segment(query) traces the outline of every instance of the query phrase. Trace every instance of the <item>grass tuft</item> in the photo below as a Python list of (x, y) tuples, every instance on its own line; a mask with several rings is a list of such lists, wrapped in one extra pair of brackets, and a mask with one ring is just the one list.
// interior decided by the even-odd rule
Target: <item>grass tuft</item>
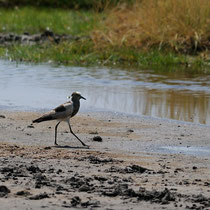
[(57, 44), (31, 45), (33, 46), (25, 45), (14, 45), (9, 47), (5, 50), (4, 48), (0, 48), (0, 56), (6, 58), (10, 60), (30, 62), (53, 62), (58, 64), (73, 65), (87, 66), (88, 65), (104, 65), (115, 66), (113, 65), (122, 66), (130, 66), (143, 67), (145, 68), (150, 67), (156, 69), (171, 66), (183, 64), (187, 63), (186, 56), (177, 55), (173, 53), (167, 53), (161, 52), (156, 50), (148, 52), (142, 52), (136, 49), (129, 49), (126, 47), (118, 48), (112, 47), (108, 47), (102, 51), (103, 50), (96, 49), (93, 42), (89, 40), (80, 40), (82, 41), (67, 42), (63, 42), (58, 45)]
[(124, 46), (138, 48), (146, 50), (150, 50), (151, 48), (162, 49), (171, 49), (177, 52), (188, 53), (194, 53), (201, 51), (210, 50), (210, 0), (166, 0), (141, 0), (143, 1), (138, 1), (131, 7), (118, 7), (111, 10), (103, 23), (104, 27), (98, 30), (93, 33), (93, 39), (98, 46), (102, 46), (110, 45), (120, 47)]

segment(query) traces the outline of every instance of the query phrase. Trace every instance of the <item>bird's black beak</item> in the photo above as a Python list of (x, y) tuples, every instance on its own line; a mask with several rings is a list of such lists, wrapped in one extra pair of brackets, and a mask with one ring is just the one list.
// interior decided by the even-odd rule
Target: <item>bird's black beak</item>
[(85, 100), (87, 99), (82, 96), (81, 97), (81, 98)]

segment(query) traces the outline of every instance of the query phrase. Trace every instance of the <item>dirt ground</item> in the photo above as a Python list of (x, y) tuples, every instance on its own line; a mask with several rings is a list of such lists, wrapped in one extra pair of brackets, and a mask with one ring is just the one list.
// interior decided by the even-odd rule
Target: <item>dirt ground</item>
[(90, 147), (89, 149), (82, 146), (69, 131), (66, 123), (61, 123), (58, 128), (58, 140), (59, 146), (54, 146), (54, 131), (55, 121), (32, 124), (32, 120), (41, 115), (41, 113), (0, 111), (0, 209), (64, 209), (68, 208), (77, 209), (139, 209), (210, 209), (210, 126), (192, 124), (183, 122), (124, 115), (122, 114), (97, 112), (93, 113), (80, 113), (75, 117), (71, 121), (73, 131)]

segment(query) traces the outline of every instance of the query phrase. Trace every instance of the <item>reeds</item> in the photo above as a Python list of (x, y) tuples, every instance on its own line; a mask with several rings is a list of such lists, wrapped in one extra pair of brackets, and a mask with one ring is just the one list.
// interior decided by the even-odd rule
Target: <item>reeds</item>
[(142, 0), (140, 1), (136, 1), (132, 7), (122, 6), (122, 5), (109, 11), (106, 18), (103, 22), (104, 27), (94, 32), (92, 36), (96, 46), (104, 47), (110, 45), (119, 47), (124, 46), (138, 48), (148, 50), (152, 48), (165, 49), (169, 48), (181, 53), (194, 53), (200, 51), (210, 50), (210, 0)]

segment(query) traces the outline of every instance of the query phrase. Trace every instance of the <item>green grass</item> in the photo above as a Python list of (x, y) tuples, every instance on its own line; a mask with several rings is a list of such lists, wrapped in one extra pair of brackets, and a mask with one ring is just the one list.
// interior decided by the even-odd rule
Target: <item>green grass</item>
[(62, 34), (81, 35), (93, 30), (93, 28), (97, 27), (99, 16), (101, 14), (91, 11), (76, 11), (72, 10), (54, 9), (24, 7), (19, 9), (7, 9), (7, 10), (0, 8), (0, 32), (4, 33), (7, 32), (11, 32), (19, 34), (26, 32), (28, 32), (32, 34), (41, 32), (47, 29), (51, 30), (55, 33)]
[(172, 52), (166, 52), (155, 50), (147, 52), (142, 52), (138, 50), (134, 49), (123, 48), (108, 48), (103, 50), (95, 49), (93, 41), (88, 40), (83, 41), (71, 42), (63, 42), (59, 45), (55, 44), (34, 45), (30, 46), (26, 45), (15, 45), (5, 48), (0, 46), (0, 57), (14, 61), (29, 62), (39, 63), (42, 62), (52, 62), (57, 64), (87, 66), (98, 66), (103, 65), (108, 66), (135, 67), (159, 69), (163, 69), (168, 70), (172, 67), (177, 66), (184, 67), (190, 65), (191, 70), (194, 67), (199, 69), (204, 66), (201, 60), (197, 59), (190, 59), (186, 56), (182, 55), (178, 55)]
[[(153, 48), (148, 51), (143, 51), (139, 48), (122, 46), (115, 46), (109, 45), (105, 46), (101, 46), (94, 40), (93, 39), (68, 42), (61, 42), (60, 44), (48, 43), (40, 45), (35, 45), (31, 46), (27, 45), (21, 45), (17, 44), (9, 46), (0, 46), (0, 57), (6, 59), (15, 61), (36, 62), (51, 62), (68, 65), (81, 65), (79, 66), (89, 65), (130, 66), (148, 68), (158, 69), (162, 68), (167, 69), (175, 65), (188, 66), (189, 63), (197, 68), (203, 68), (205, 61), (198, 56), (189, 58), (188, 56), (176, 53), (170, 50), (160, 50)], [(7, 10), (0, 8), (0, 33), (12, 32), (13, 33), (21, 34), (28, 31), (30, 34), (39, 33), (47, 29), (49, 29), (58, 34), (85, 35), (91, 36), (94, 31), (103, 28), (103, 20), (106, 16), (106, 12), (98, 13), (92, 10), (85, 11), (81, 10), (80, 11), (70, 10), (25, 7), (18, 9), (7, 9)]]

